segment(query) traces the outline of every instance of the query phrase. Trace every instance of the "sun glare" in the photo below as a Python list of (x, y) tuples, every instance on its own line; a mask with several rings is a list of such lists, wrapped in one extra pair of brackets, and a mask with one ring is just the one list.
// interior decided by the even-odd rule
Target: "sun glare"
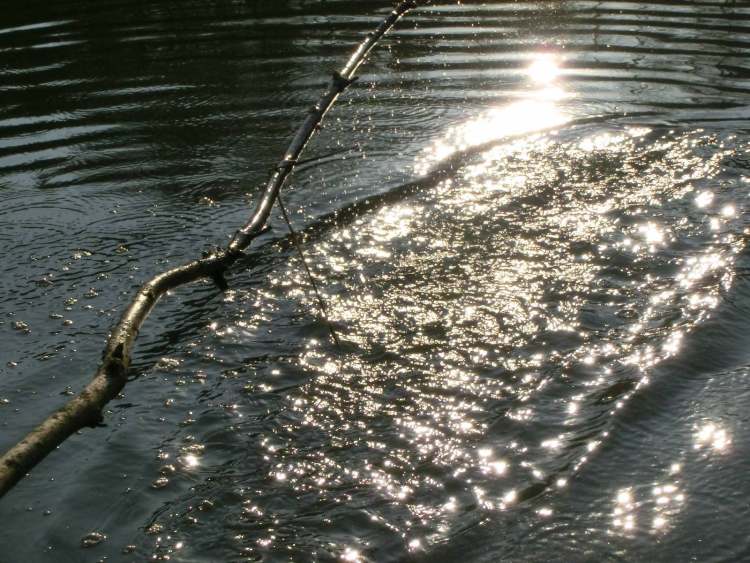
[(527, 74), (532, 81), (539, 84), (543, 84), (547, 85), (553, 82), (560, 76), (561, 72), (557, 57), (553, 55), (545, 54), (536, 56), (531, 64), (527, 69)]

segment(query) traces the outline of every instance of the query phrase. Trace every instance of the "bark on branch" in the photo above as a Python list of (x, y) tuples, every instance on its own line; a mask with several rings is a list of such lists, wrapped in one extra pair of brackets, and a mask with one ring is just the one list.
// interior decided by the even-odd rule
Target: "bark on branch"
[(234, 264), (256, 237), (265, 230), (271, 210), (282, 188), (308, 142), (319, 127), (325, 115), (340, 95), (356, 80), (355, 73), (378, 42), (404, 14), (420, 5), (428, 4), (430, 0), (408, 0), (402, 2), (362, 41), (341, 70), (333, 73), (327, 89), (308, 113), (272, 174), (248, 222), (236, 232), (226, 248), (217, 250), (204, 257), (160, 274), (143, 285), (110, 334), (101, 363), (93, 379), (81, 393), (44, 421), (0, 458), (0, 497), (4, 496), (17, 482), (72, 434), (86, 427), (94, 427), (102, 423), (102, 411), (105, 405), (119, 394), (127, 382), (127, 374), (131, 359), (131, 350), (143, 323), (160, 298), (168, 291), (185, 284), (204, 278), (212, 279), (223, 292), (227, 287), (223, 273)]

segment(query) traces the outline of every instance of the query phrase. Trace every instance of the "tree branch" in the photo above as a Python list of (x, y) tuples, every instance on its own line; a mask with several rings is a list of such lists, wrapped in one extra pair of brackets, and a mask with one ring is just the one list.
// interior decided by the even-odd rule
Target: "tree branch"
[(127, 382), (127, 374), (131, 361), (131, 350), (143, 323), (160, 298), (168, 291), (185, 284), (204, 278), (212, 279), (223, 292), (227, 287), (223, 273), (236, 262), (253, 240), (265, 230), (272, 207), (287, 178), (291, 174), (305, 147), (338, 97), (356, 80), (355, 73), (378, 42), (405, 13), (421, 4), (428, 4), (431, 0), (408, 0), (402, 2), (362, 41), (341, 70), (333, 73), (327, 89), (312, 108), (299, 128), (271, 176), (248, 222), (235, 233), (226, 249), (218, 249), (204, 257), (158, 275), (143, 285), (110, 334), (101, 363), (93, 379), (81, 393), (44, 421), (0, 458), (0, 497), (4, 496), (19, 480), (71, 435), (81, 429), (101, 425), (103, 407), (119, 394)]

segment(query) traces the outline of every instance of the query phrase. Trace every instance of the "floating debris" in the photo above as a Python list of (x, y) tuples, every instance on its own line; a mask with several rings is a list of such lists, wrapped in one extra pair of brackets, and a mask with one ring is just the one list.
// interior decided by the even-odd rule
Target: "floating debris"
[(154, 489), (161, 489), (165, 487), (169, 484), (169, 480), (166, 476), (161, 476), (154, 481), (152, 482), (151, 487)]
[(159, 470), (160, 474), (163, 476), (175, 474), (176, 470), (175, 466), (171, 464), (167, 464), (162, 466)]
[(72, 258), (75, 260), (79, 260), (85, 257), (89, 257), (93, 254), (89, 251), (85, 250), (78, 250), (73, 253)]
[(92, 532), (81, 539), (81, 547), (86, 548), (90, 548), (95, 546), (101, 543), (107, 539), (106, 535), (100, 532)]

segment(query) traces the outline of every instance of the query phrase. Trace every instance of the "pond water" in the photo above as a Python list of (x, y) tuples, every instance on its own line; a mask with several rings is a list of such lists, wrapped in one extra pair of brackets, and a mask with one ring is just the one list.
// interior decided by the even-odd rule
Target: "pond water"
[[(343, 346), (332, 345), (280, 215), (229, 279), (231, 290), (222, 296), (209, 283), (180, 288), (163, 300), (143, 327), (125, 394), (109, 405), (104, 427), (79, 433), (52, 454), (0, 502), (1, 561), (472, 561), (729, 561), (750, 558), (747, 522), (750, 517), (750, 253), (747, 248), (750, 175), (750, 2), (730, 1), (439, 2), (410, 14), (384, 39), (314, 141), (283, 195)], [(109, 330), (142, 281), (221, 244), (248, 218), (253, 200), (302, 117), (355, 45), (389, 11), (389, 2), (367, 0), (173, 1), (12, 0), (0, 23), (0, 332), (0, 449), (8, 447), (91, 380)]]

